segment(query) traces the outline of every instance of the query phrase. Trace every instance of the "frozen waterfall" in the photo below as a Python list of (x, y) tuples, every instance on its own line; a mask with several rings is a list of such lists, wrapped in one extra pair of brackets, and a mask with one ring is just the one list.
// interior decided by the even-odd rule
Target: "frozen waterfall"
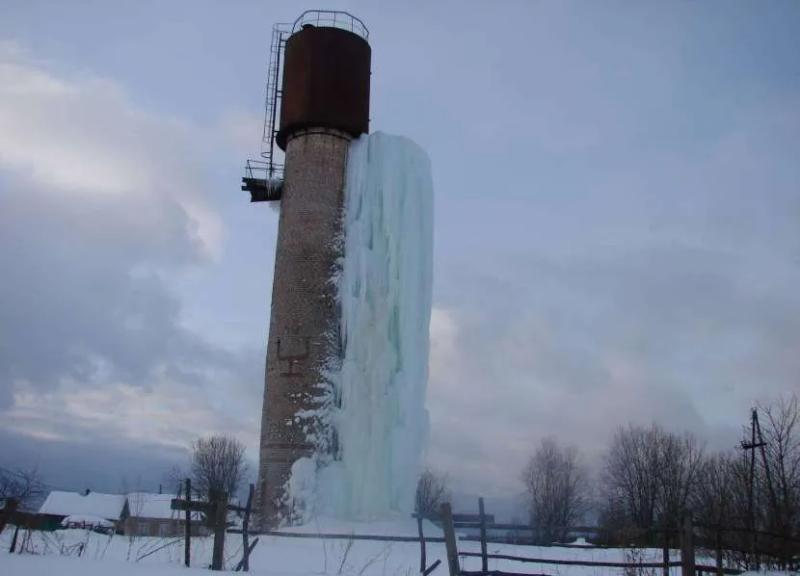
[(326, 420), (337, 438), (335, 456), (319, 458), (314, 467), (306, 460), (295, 463), (290, 493), (315, 491), (316, 513), (350, 519), (370, 520), (412, 510), (415, 487), (428, 430), (428, 416), (424, 405), (427, 384), (432, 281), (433, 194), (429, 160), (425, 152), (410, 140), (377, 132), (351, 142), (346, 175), (344, 218), (344, 256), (335, 281), (338, 287), (343, 357), (331, 375), (333, 400), (327, 404)]

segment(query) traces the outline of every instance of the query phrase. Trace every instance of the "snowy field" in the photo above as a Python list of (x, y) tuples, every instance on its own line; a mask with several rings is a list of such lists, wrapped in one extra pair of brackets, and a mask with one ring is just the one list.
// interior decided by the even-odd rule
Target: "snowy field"
[[(132, 576), (146, 575), (165, 576), (210, 573), (202, 569), (210, 564), (213, 538), (193, 538), (192, 543), (192, 571), (183, 567), (183, 541), (178, 538), (132, 538), (117, 535), (109, 536), (83, 530), (61, 530), (54, 532), (32, 532), (24, 543), (25, 554), (8, 554), (12, 531), (7, 529), (0, 537), (0, 575), (5, 576), (93, 576), (97, 575)], [(419, 544), (414, 542), (385, 542), (341, 539), (331, 540), (262, 536), (251, 557), (251, 573), (272, 575), (409, 576), (419, 573)], [(605, 561), (631, 561), (630, 553), (619, 549), (591, 549), (490, 544), (488, 552), (542, 558)], [(560, 576), (577, 576), (624, 575), (623, 569), (554, 565), (490, 560), (490, 569)], [(366, 525), (323, 524), (293, 530), (306, 532), (322, 529), (327, 532), (390, 535), (416, 535), (415, 525), (409, 522)], [(226, 540), (225, 568), (232, 571), (241, 557), (242, 543), (240, 534), (229, 534)], [(444, 544), (428, 543), (428, 563), (443, 560), (432, 576), (447, 576)], [(635, 561), (661, 561), (661, 550), (638, 550)], [(464, 570), (480, 570), (480, 558), (461, 559)], [(479, 552), (479, 542), (459, 541), (459, 551)], [(642, 576), (660, 576), (660, 570), (642, 572)], [(425, 532), (432, 536), (439, 534), (431, 525)], [(672, 575), (678, 576), (678, 569), (672, 569)], [(82, 547), (81, 557), (76, 556)]]

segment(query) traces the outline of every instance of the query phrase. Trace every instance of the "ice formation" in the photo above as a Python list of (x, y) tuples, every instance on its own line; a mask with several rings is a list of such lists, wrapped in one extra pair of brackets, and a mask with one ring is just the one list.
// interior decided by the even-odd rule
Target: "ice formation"
[[(425, 401), (428, 372), (429, 330), (432, 284), (433, 194), (428, 156), (410, 140), (378, 132), (352, 141), (347, 164), (344, 217), (344, 257), (335, 279), (338, 289), (343, 357), (331, 377), (334, 401), (330, 402), (325, 418), (336, 433), (337, 454), (318, 465), (314, 483), (316, 512), (342, 518), (370, 520), (412, 510), (419, 465), (429, 429)], [(293, 469), (292, 492), (303, 491), (307, 506), (311, 488), (309, 462), (298, 461)]]

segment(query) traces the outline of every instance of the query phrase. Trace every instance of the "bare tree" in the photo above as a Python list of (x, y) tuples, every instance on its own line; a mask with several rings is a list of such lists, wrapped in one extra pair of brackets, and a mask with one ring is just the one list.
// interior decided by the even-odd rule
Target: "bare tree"
[(449, 498), (448, 480), (446, 475), (437, 473), (429, 469), (423, 471), (418, 480), (415, 499), (415, 512), (425, 518), (434, 518), (438, 516), (440, 505)]
[(658, 467), (657, 430), (648, 430), (638, 427), (629, 426), (628, 428), (620, 428), (616, 431), (606, 458), (604, 484), (608, 509), (613, 511), (614, 526), (607, 526), (615, 531), (624, 527), (633, 527), (648, 528), (655, 523), (658, 494)]
[(208, 497), (214, 492), (225, 492), (229, 495), (234, 495), (240, 486), (247, 472), (247, 466), (244, 458), (245, 450), (245, 445), (233, 437), (222, 435), (216, 435), (210, 437), (198, 439), (193, 444), (191, 468), (193, 488), (203, 497)]
[(690, 509), (690, 502), (693, 492), (697, 487), (698, 473), (704, 459), (703, 450), (693, 435), (686, 433), (680, 435), (662, 432), (659, 441), (659, 482), (658, 507), (659, 521), (663, 524), (670, 526), (677, 526), (685, 512)]
[(800, 399), (796, 394), (782, 399), (775, 403), (761, 408), (766, 415), (763, 433), (770, 476), (766, 477), (767, 469), (760, 470), (768, 493), (764, 499), (769, 503), (764, 515), (768, 529), (776, 530), (784, 534), (790, 534), (800, 530)]
[[(745, 530), (749, 528), (749, 477), (750, 467), (747, 455), (740, 450), (731, 450), (707, 456), (699, 467), (696, 486), (691, 497), (690, 507), (695, 518), (700, 524), (696, 529), (697, 535), (707, 542), (713, 542), (718, 539), (723, 547), (738, 551), (750, 550), (752, 543), (751, 537), (743, 531), (729, 530), (719, 532), (718, 527)], [(742, 552), (729, 552), (738, 560), (743, 560), (744, 556)]]
[[(608, 508), (615, 511), (614, 518), (624, 523), (625, 527), (645, 531), (657, 523), (676, 525), (689, 506), (693, 491), (697, 485), (697, 477), (703, 458), (703, 452), (692, 435), (687, 433), (680, 435), (667, 432), (655, 424), (648, 428), (633, 426), (617, 429), (606, 457), (604, 486)], [(622, 525), (608, 528), (622, 528)]]
[(570, 527), (576, 525), (586, 511), (588, 490), (587, 477), (576, 448), (559, 446), (553, 438), (544, 438), (524, 468), (523, 479), (528, 500), (530, 517), (535, 539), (543, 544), (565, 539)]
[(22, 507), (43, 495), (45, 488), (37, 469), (33, 468), (26, 470), (9, 470), (4, 468), (0, 468), (0, 501), (4, 502), (9, 499), (15, 499), (19, 504)]
[(736, 504), (740, 504), (737, 492), (743, 492), (746, 499), (747, 490), (746, 475), (742, 479), (745, 485), (740, 488), (737, 482), (731, 480), (737, 477), (738, 472), (746, 473), (746, 463), (734, 454), (725, 452), (708, 456), (699, 467), (697, 487), (692, 496), (691, 508), (698, 520), (705, 524), (716, 526), (744, 526), (745, 517), (734, 524), (734, 520), (740, 511)]
[[(759, 405), (761, 430), (756, 451), (729, 451), (706, 457), (695, 439), (689, 434), (680, 435), (667, 432), (655, 425), (645, 428), (633, 426), (618, 429), (607, 453), (603, 486), (605, 505), (600, 518), (601, 524), (612, 533), (623, 529), (627, 538), (642, 534), (655, 524), (677, 525), (682, 515), (689, 510), (704, 526), (748, 529), (752, 527), (791, 537), (800, 533), (800, 398), (795, 394), (770, 404)], [(727, 534), (728, 544), (749, 550), (752, 544), (747, 537)], [(751, 432), (749, 426), (745, 432), (749, 440)]]

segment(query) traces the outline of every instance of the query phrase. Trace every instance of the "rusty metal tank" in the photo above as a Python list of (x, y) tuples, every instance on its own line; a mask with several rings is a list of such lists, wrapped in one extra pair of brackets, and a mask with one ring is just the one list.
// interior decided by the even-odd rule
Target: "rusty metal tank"
[(357, 32), (335, 27), (306, 24), (290, 36), (285, 45), (280, 118), (280, 125), (276, 140), (281, 149), (285, 150), (288, 135), (299, 130), (313, 128), (325, 128), (339, 130), (355, 137), (369, 131), (369, 105), (371, 49), (364, 35)]

